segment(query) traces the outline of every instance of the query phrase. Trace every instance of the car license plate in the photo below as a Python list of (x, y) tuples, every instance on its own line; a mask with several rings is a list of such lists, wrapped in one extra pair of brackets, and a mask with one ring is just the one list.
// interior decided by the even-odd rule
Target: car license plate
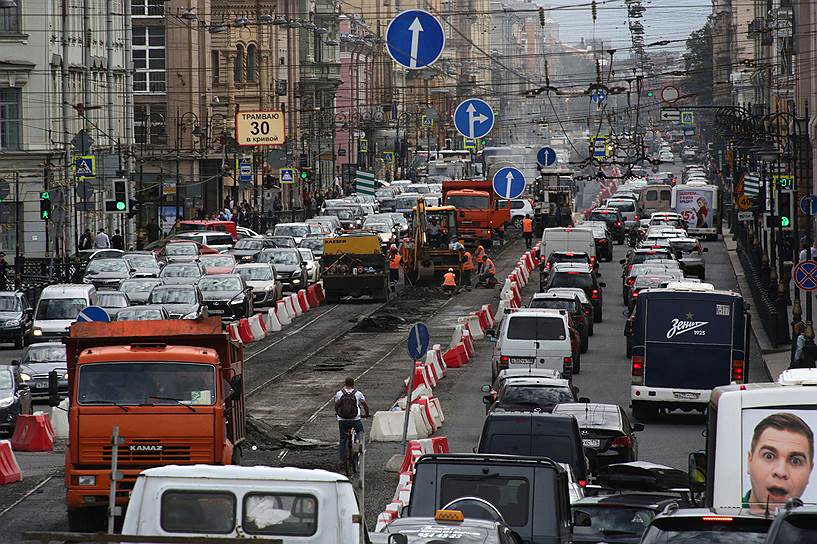
[(600, 447), (600, 439), (584, 439), (582, 440), (584, 448), (585, 447), (596, 448)]
[(675, 398), (678, 399), (696, 400), (700, 397), (700, 393), (690, 392), (673, 392)]
[(47, 389), (48, 387), (48, 381), (46, 380), (36, 380), (34, 383), (34, 387), (37, 389)]
[(533, 364), (535, 359), (534, 358), (518, 357), (514, 357), (516, 358), (511, 358), (511, 363), (514, 364)]
[(208, 314), (213, 315), (219, 315), (224, 314), (224, 310), (222, 309), (213, 309), (208, 311)]

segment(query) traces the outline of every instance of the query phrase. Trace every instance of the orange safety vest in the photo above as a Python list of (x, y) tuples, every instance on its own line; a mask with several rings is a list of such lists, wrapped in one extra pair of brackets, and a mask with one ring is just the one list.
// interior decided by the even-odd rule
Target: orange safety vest
[(495, 266), (493, 262), (489, 257), (486, 262), (486, 272), (490, 275), (494, 275), (496, 274), (496, 270)]
[(463, 256), (464, 256), (465, 260), (463, 263), (462, 268), (464, 270), (473, 270), (475, 267), (472, 257), (470, 252), (466, 251)]
[(522, 222), (523, 228), (523, 232), (526, 233), (532, 233), (533, 231), (533, 221), (529, 218), (523, 218)]
[(401, 259), (400, 255), (395, 253), (389, 257), (389, 268), (392, 270), (398, 270), (400, 266)]
[(485, 257), (485, 250), (483, 246), (479, 245), (476, 250), (475, 254), (476, 258), (476, 262), (481, 264), (484, 261)]
[(456, 279), (455, 274), (452, 272), (448, 272), (444, 275), (444, 279), (443, 286), (446, 287), (456, 287)]

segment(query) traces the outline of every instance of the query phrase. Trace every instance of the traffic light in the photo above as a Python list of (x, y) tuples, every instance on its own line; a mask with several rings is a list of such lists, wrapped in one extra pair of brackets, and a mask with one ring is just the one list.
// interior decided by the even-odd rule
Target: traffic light
[(651, 98), (652, 97), (654, 96), (654, 92), (652, 90), (648, 90), (646, 93), (646, 96)]
[(129, 213), (128, 183), (128, 179), (114, 179), (112, 182), (113, 199), (105, 201), (105, 213)]
[(299, 174), (299, 178), (301, 182), (307, 182), (311, 181), (312, 174), (311, 169), (301, 169)]
[(782, 229), (790, 229), (793, 227), (792, 222), (792, 191), (778, 191), (777, 198), (777, 214), (779, 218), (778, 226)]
[(50, 193), (47, 191), (41, 191), (40, 196), (40, 215), (41, 219), (47, 221), (51, 219), (51, 204)]
[(133, 199), (129, 199), (128, 202), (129, 206), (128, 207), (129, 209), (127, 213), (127, 218), (131, 219), (137, 215), (139, 211), (140, 204), (138, 200)]
[(540, 25), (543, 29), (546, 25), (545, 12), (543, 7), (539, 7), (539, 17)]

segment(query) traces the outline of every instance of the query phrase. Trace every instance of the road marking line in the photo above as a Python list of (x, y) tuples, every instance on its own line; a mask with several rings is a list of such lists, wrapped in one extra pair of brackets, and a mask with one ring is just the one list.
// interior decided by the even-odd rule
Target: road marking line
[(335, 305), (333, 306), (311, 320), (305, 323), (299, 328), (286, 334), (272, 343), (253, 353), (244, 359), (245, 363), (257, 356), (265, 352), (271, 348), (303, 330), (307, 327), (331, 312), (336, 309), (339, 305)]
[(16, 501), (0, 512), (0, 517), (3, 516), (21, 503), (36, 492), (55, 476), (51, 475), (44, 479), (40, 482), (34, 487)]

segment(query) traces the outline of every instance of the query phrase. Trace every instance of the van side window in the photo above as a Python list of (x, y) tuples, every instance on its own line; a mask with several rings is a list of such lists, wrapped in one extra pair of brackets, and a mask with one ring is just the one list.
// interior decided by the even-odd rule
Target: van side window
[(658, 192), (656, 191), (647, 191), (646, 196), (646, 200), (650, 202), (653, 202), (658, 200)]
[(661, 199), (663, 200), (670, 201), (671, 199), (671, 191), (669, 190), (665, 190), (661, 191)]
[(316, 534), (318, 526), (318, 501), (313, 495), (301, 494), (262, 493), (249, 493), (244, 497), (242, 527), (247, 534), (307, 537)]
[(195, 533), (228, 534), (234, 530), (236, 518), (236, 497), (230, 492), (174, 490), (170, 490), (163, 493), (161, 499), (161, 526), (164, 531), (170, 533)]
[(510, 340), (565, 340), (566, 336), (564, 323), (563, 319), (555, 317), (551, 318), (519, 316), (520, 317), (511, 317), (506, 336)]

